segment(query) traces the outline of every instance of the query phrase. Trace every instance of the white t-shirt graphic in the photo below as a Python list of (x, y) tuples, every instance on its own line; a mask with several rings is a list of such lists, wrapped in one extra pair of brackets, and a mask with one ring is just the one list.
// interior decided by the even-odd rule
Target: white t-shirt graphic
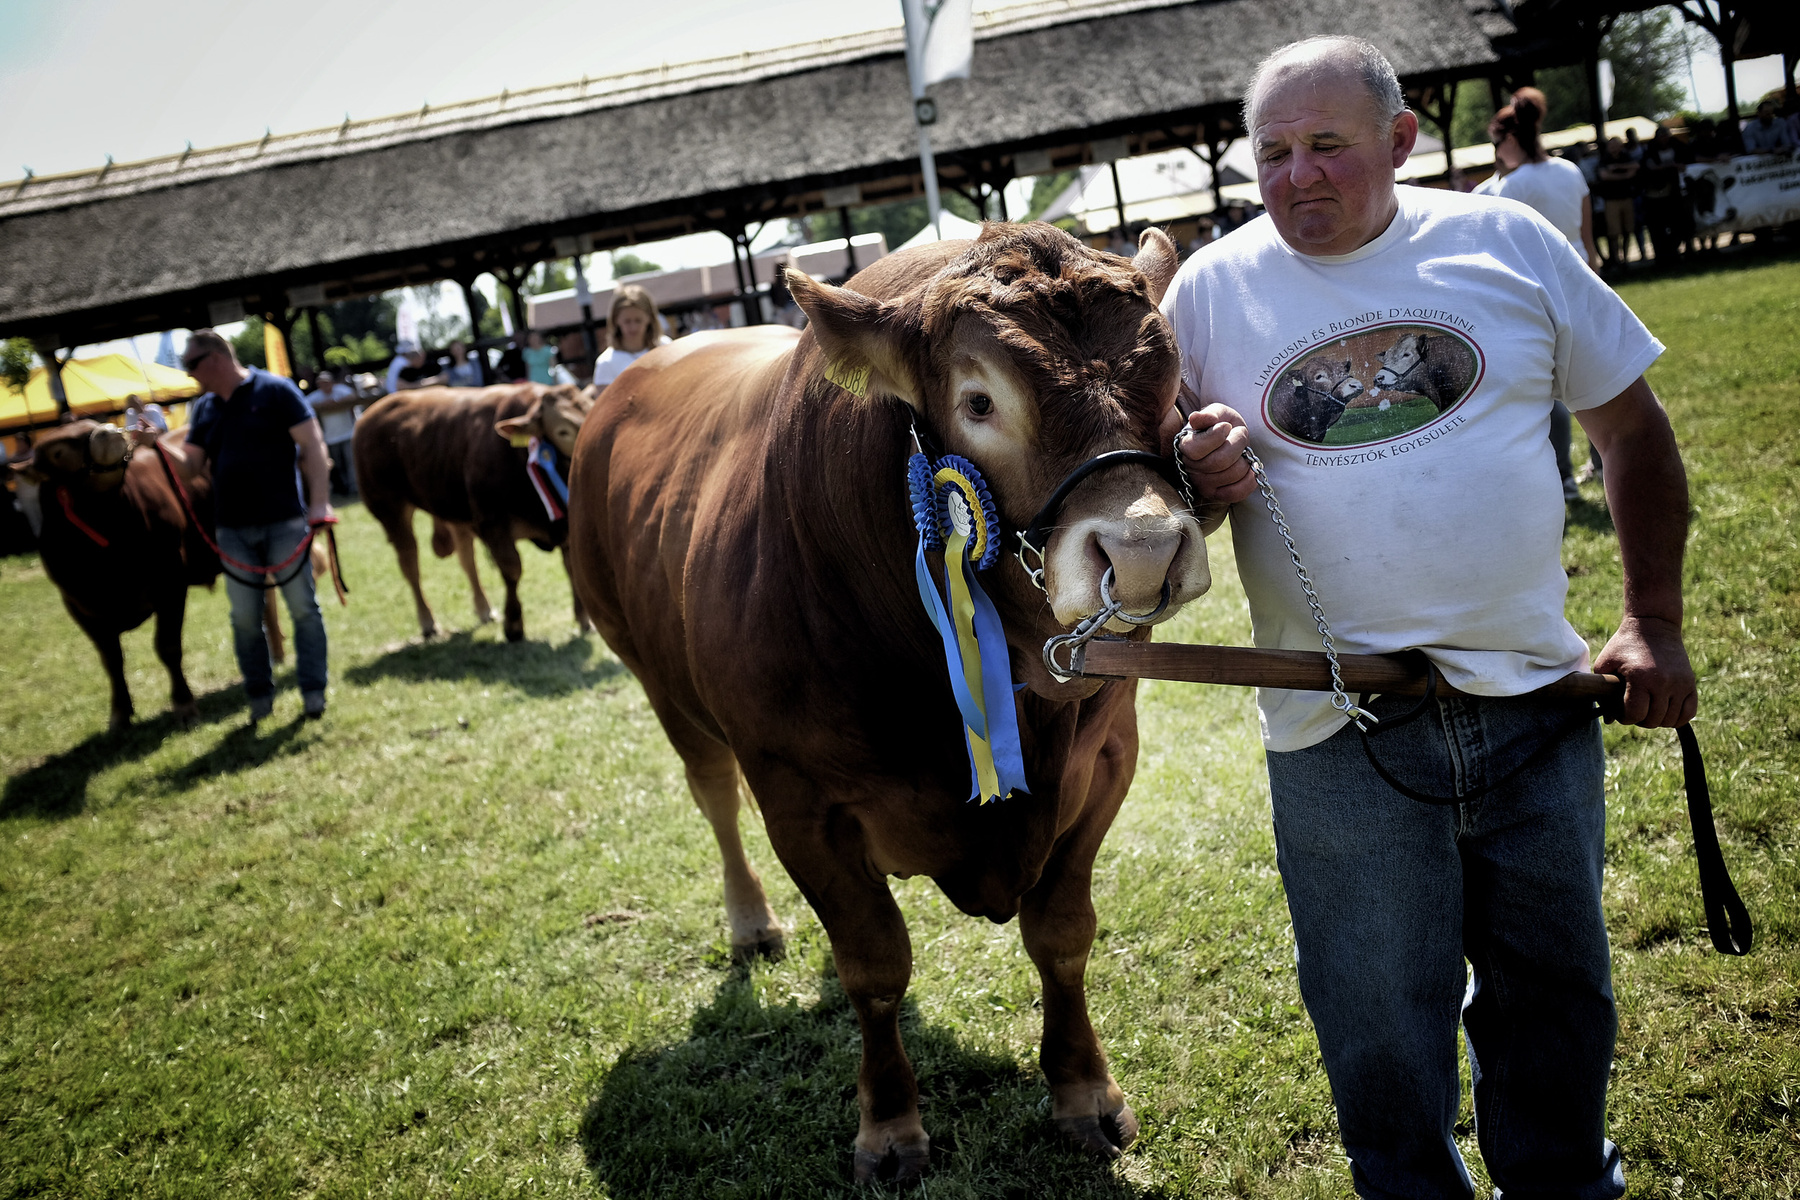
[[(1288, 248), (1266, 216), (1199, 251), (1182, 267), (1162, 303), (1182, 351), (1184, 379), (1204, 403), (1223, 403), (1242, 414), (1290, 525), (1341, 652), (1375, 653), (1423, 648), (1451, 685), (1473, 694), (1503, 696), (1531, 691), (1587, 664), (1587, 648), (1562, 613), (1568, 583), (1559, 558), (1565, 508), (1548, 429), (1553, 399), (1578, 412), (1610, 401), (1646, 370), (1664, 348), (1542, 217), (1518, 202), (1401, 186), (1396, 219), (1373, 242), (1345, 256), (1307, 257)], [(1258, 494), (1233, 509), (1231, 525), (1257, 646), (1317, 650), (1319, 635), (1279, 535)], [(1344, 724), (1325, 693), (1259, 690), (1264, 745), (1275, 751), (1299, 750), (1327, 738)]]

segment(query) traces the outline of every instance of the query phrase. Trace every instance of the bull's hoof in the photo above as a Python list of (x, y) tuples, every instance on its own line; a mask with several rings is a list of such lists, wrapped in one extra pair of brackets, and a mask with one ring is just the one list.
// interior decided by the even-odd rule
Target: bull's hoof
[(198, 719), (199, 714), (197, 702), (193, 700), (172, 705), (171, 713), (177, 725), (183, 728), (191, 727)]
[(904, 1183), (919, 1179), (929, 1165), (929, 1140), (925, 1139), (921, 1144), (892, 1145), (883, 1155), (857, 1148), (854, 1154), (854, 1176), (857, 1183), (890, 1182)]
[(1085, 1151), (1103, 1159), (1115, 1159), (1136, 1140), (1139, 1130), (1138, 1121), (1129, 1105), (1122, 1105), (1118, 1111), (1108, 1114), (1053, 1118), (1053, 1125), (1062, 1136)]
[(525, 634), (522, 624), (515, 625), (508, 622), (504, 629), (505, 641), (517, 643), (524, 640)]
[(112, 711), (109, 719), (108, 732), (111, 736), (122, 733), (130, 727), (133, 713), (130, 709)]
[(421, 637), (427, 641), (435, 637), (439, 631), (434, 621), (423, 621), (421, 624)]
[(479, 626), (493, 623), (499, 620), (499, 614), (490, 608), (483, 610), (477, 610), (477, 618)]
[(783, 935), (778, 932), (756, 941), (740, 944), (733, 944), (731, 948), (731, 958), (734, 965), (748, 964), (759, 958), (764, 958), (770, 961), (779, 961), (785, 958), (785, 940)]

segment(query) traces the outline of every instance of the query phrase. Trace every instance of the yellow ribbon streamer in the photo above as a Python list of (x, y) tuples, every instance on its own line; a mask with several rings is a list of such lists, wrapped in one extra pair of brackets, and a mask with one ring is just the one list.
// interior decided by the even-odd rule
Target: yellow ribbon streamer
[[(969, 533), (953, 526), (946, 539), (945, 562), (950, 603), (949, 608), (958, 641), (967, 686), (986, 722), (986, 704), (983, 688), (980, 652), (974, 628), (974, 606), (966, 573)], [(967, 735), (982, 800), (999, 794), (998, 777), (991, 749), (983, 731), (968, 729)]]

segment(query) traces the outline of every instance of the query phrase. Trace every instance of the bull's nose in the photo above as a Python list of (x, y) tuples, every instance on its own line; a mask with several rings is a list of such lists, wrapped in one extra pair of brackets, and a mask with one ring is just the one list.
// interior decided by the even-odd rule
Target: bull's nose
[(1113, 530), (1097, 531), (1095, 539), (1097, 553), (1114, 572), (1111, 594), (1128, 612), (1137, 613), (1152, 611), (1161, 602), (1170, 567), (1184, 540), (1182, 529), (1176, 527), (1169, 529), (1117, 531)]

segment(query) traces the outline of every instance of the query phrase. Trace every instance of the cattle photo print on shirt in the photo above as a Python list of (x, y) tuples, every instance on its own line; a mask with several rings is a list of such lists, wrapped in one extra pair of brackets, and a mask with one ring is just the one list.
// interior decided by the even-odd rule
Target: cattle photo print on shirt
[(1355, 333), (1328, 335), (1296, 351), (1271, 373), (1262, 401), (1264, 420), (1273, 431), (1302, 445), (1331, 447), (1364, 446), (1401, 437), (1451, 412), (1471, 394), (1486, 370), (1482, 352), (1466, 334), (1446, 324), (1401, 321), (1362, 326)]

